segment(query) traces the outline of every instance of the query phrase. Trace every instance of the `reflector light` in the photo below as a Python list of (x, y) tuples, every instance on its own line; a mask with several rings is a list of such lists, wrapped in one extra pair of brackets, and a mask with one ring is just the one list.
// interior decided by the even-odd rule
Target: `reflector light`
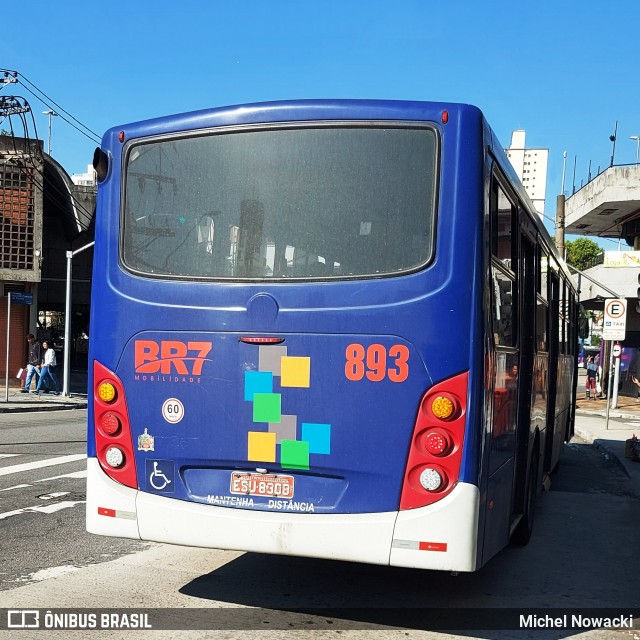
[(123, 143), (125, 139), (125, 133), (124, 131), (120, 131), (118, 134), (118, 139), (120, 143)]
[(117, 394), (114, 385), (109, 382), (104, 382), (99, 385), (98, 390), (98, 395), (101, 400), (107, 403), (112, 403), (115, 399)]
[(119, 431), (120, 427), (120, 420), (115, 414), (111, 413), (106, 413), (101, 420), (101, 426), (103, 431), (108, 435), (114, 435)]
[(448, 123), (449, 115), (447, 110), (443, 110), (441, 118), (441, 120), (443, 124), (447, 124)]
[(435, 417), (445, 420), (449, 418), (453, 415), (455, 408), (453, 401), (449, 398), (445, 396), (437, 396), (432, 402), (431, 409)]
[(285, 338), (279, 337), (254, 337), (251, 336), (247, 337), (240, 337), (238, 341), (249, 344), (279, 344), (284, 342)]
[(441, 488), (444, 483), (443, 478), (437, 470), (432, 468), (425, 468), (420, 474), (419, 479), (421, 486), (428, 491), (436, 491)]
[(121, 467), (124, 463), (125, 458), (124, 454), (120, 448), (116, 447), (110, 447), (106, 452), (105, 456), (105, 460), (109, 466), (113, 468), (117, 468)]
[(447, 550), (447, 543), (439, 542), (424, 542), (420, 541), (419, 544), (419, 550), (429, 551), (446, 552)]
[(450, 439), (442, 430), (432, 430), (425, 435), (424, 442), (425, 449), (432, 455), (439, 456), (445, 454), (448, 450), (450, 446)]
[(116, 511), (113, 509), (106, 508), (102, 507), (98, 507), (98, 515), (100, 515), (110, 517), (116, 517)]

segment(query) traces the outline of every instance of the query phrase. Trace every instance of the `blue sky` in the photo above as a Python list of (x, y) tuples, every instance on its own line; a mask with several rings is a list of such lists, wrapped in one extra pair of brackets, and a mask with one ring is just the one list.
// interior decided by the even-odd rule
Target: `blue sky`
[[(613, 148), (609, 138), (618, 120), (615, 163), (635, 163), (636, 143), (628, 137), (640, 134), (640, 1), (620, 0), (606, 5), (578, 0), (503, 1), (361, 0), (241, 0), (234, 2), (183, 0), (85, 2), (24, 0), (4, 6), (0, 44), (0, 68), (15, 70), (99, 136), (111, 126), (162, 115), (236, 103), (295, 98), (376, 98), (467, 102), (481, 107), (504, 146), (508, 146), (513, 129), (527, 129), (527, 146), (550, 149), (545, 216), (554, 217), (556, 195), (560, 192), (564, 150), (568, 154), (565, 189), (572, 189), (575, 157), (577, 188), (587, 176), (590, 160), (594, 171), (609, 164)], [(69, 173), (85, 172), (96, 144), (58, 117), (53, 119), (52, 154)], [(2, 88), (0, 95), (23, 95), (33, 107), (40, 139), (47, 139), (47, 107), (21, 85)], [(616, 249), (604, 240), (605, 248)]]

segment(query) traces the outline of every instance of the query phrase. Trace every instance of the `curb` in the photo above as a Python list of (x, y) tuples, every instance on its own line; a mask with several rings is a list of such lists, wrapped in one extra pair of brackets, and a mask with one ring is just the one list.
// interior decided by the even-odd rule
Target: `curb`
[(88, 404), (77, 404), (75, 405), (39, 406), (27, 407), (18, 407), (6, 408), (0, 407), (0, 414), (11, 413), (20, 413), (50, 411), (70, 411), (78, 409), (86, 409)]
[[(636, 413), (626, 413), (616, 410), (609, 410), (609, 418), (618, 418), (628, 420), (638, 420), (640, 416)], [(576, 415), (606, 418), (606, 411), (593, 411), (585, 409), (576, 409)]]
[(61, 411), (81, 409), (85, 409), (89, 406), (87, 401), (84, 401), (76, 403), (58, 403), (48, 402), (41, 404), (28, 405), (24, 404), (17, 406), (9, 406), (0, 404), (0, 414), (11, 413), (39, 412), (44, 411)]
[(590, 443), (599, 451), (604, 454), (630, 479), (631, 475), (617, 452), (607, 445), (599, 438), (594, 437), (590, 432), (578, 428), (574, 429), (575, 434), (582, 439)]

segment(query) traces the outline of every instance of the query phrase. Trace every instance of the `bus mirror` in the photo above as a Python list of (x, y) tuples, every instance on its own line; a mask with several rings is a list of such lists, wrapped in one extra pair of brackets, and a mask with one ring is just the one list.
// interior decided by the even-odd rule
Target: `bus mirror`
[(102, 182), (106, 177), (108, 173), (108, 156), (101, 148), (97, 147), (95, 150), (93, 160), (93, 167), (96, 172), (97, 178), (99, 182)]

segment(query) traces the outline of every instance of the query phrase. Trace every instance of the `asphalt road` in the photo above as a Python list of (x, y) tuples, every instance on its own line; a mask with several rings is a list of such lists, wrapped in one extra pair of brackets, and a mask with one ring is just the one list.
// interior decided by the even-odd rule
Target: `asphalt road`
[(86, 410), (0, 414), (0, 590), (5, 590), (58, 575), (94, 563), (103, 562), (146, 547), (140, 542), (91, 536), (85, 530), (86, 436)]
[[(77, 608), (115, 607), (192, 608), (194, 615), (203, 609), (256, 608), (284, 617), (292, 609), (312, 610), (321, 606), (345, 612), (340, 620), (290, 618), (288, 637), (324, 637), (328, 631), (342, 636), (374, 638), (453, 638), (459, 636), (421, 631), (416, 613), (426, 606), (431, 608), (640, 607), (638, 580), (638, 548), (640, 525), (640, 496), (620, 467), (588, 444), (576, 441), (566, 446), (559, 473), (553, 476), (551, 490), (539, 497), (534, 536), (527, 548), (508, 547), (477, 573), (454, 576), (445, 573), (417, 571), (316, 560), (187, 548), (90, 536), (84, 530), (84, 459), (2, 475), (5, 470), (22, 464), (83, 454), (86, 411), (0, 416), (0, 456), (0, 477), (0, 522), (1, 540), (0, 607)], [(492, 639), (525, 638), (634, 638), (603, 631), (582, 632), (537, 630), (469, 632), (459, 637)], [(192, 638), (223, 637), (282, 638), (282, 630), (267, 631), (267, 623), (258, 631), (188, 632)], [(380, 611), (408, 607), (402, 630), (393, 631), (381, 625)], [(102, 632), (101, 638), (133, 638), (132, 632)], [(153, 631), (153, 638), (175, 638), (175, 632)], [(42, 633), (22, 631), (19, 638), (43, 638)], [(87, 637), (79, 632), (68, 632), (65, 637)], [(335, 631), (331, 624), (348, 625)]]

